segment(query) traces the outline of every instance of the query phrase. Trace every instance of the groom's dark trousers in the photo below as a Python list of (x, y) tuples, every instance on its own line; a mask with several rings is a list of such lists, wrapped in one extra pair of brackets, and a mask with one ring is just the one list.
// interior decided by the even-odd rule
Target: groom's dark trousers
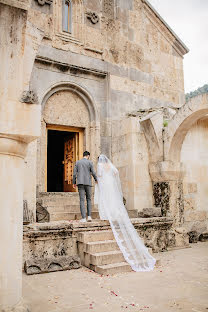
[(86, 218), (85, 205), (84, 206), (85, 200), (85, 195), (86, 193), (87, 205), (87, 212), (88, 216), (91, 216), (91, 189), (92, 185), (91, 180), (91, 174), (96, 182), (97, 181), (97, 177), (93, 167), (93, 163), (89, 160), (85, 158), (82, 159), (77, 161), (74, 168), (73, 177), (73, 184), (75, 184), (78, 186), (80, 201), (80, 209), (82, 217), (84, 220)]
[(80, 185), (82, 184), (78, 185), (78, 188), (80, 200), (80, 208), (81, 214), (83, 219), (86, 218), (85, 205), (85, 195), (86, 193), (87, 207), (87, 215), (90, 216), (91, 216), (91, 186), (87, 185)]

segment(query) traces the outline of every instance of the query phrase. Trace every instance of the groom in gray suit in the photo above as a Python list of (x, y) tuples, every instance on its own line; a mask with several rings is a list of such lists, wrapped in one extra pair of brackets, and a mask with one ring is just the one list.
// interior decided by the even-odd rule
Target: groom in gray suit
[(87, 150), (83, 153), (83, 157), (82, 159), (77, 161), (74, 168), (73, 175), (73, 186), (75, 189), (77, 185), (78, 187), (79, 194), (80, 200), (80, 208), (82, 217), (81, 222), (86, 222), (86, 215), (84, 201), (85, 203), (85, 195), (86, 193), (87, 205), (87, 209), (88, 221), (92, 221), (91, 214), (91, 189), (92, 185), (91, 180), (91, 175), (92, 175), (97, 184), (97, 177), (93, 167), (93, 163), (89, 160), (90, 156), (90, 154)]

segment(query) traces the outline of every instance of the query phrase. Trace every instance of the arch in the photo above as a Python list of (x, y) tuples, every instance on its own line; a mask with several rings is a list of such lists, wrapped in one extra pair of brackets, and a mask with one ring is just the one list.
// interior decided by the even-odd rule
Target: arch
[(94, 121), (96, 124), (98, 121), (98, 113), (97, 108), (93, 99), (86, 89), (83, 87), (79, 85), (72, 82), (61, 82), (59, 83), (54, 85), (48, 90), (47, 91), (43, 97), (42, 102), (42, 107), (41, 109), (43, 113), (43, 111), (48, 99), (54, 94), (59, 91), (71, 91), (71, 92), (76, 94), (77, 95), (82, 99), (88, 110), (90, 118), (90, 122)]
[(164, 146), (166, 160), (171, 160), (176, 162), (180, 162), (180, 155), (183, 142), (186, 135), (189, 130), (195, 122), (208, 114), (208, 94), (203, 94), (190, 99), (189, 102), (182, 106), (169, 123), (167, 128), (165, 129), (164, 140), (165, 148)]

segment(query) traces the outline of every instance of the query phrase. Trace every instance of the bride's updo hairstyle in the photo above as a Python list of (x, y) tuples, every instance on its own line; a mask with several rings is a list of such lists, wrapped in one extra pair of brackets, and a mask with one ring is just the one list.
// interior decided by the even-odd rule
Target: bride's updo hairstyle
[(103, 154), (101, 154), (98, 158), (98, 162), (101, 163), (108, 163), (109, 161), (107, 157)]

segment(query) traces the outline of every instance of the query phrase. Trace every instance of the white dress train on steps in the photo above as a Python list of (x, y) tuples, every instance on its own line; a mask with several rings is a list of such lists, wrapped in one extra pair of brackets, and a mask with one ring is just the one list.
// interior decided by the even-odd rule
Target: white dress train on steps
[(95, 187), (95, 195), (94, 200), (98, 207), (100, 219), (105, 220), (109, 220), (114, 236), (121, 251), (126, 261), (127, 261), (134, 271), (150, 271), (154, 269), (156, 261), (150, 254), (136, 230), (132, 224), (125, 207), (123, 203), (123, 197), (119, 175), (118, 171), (116, 168), (105, 155), (100, 155), (98, 162), (97, 170), (98, 182)]

